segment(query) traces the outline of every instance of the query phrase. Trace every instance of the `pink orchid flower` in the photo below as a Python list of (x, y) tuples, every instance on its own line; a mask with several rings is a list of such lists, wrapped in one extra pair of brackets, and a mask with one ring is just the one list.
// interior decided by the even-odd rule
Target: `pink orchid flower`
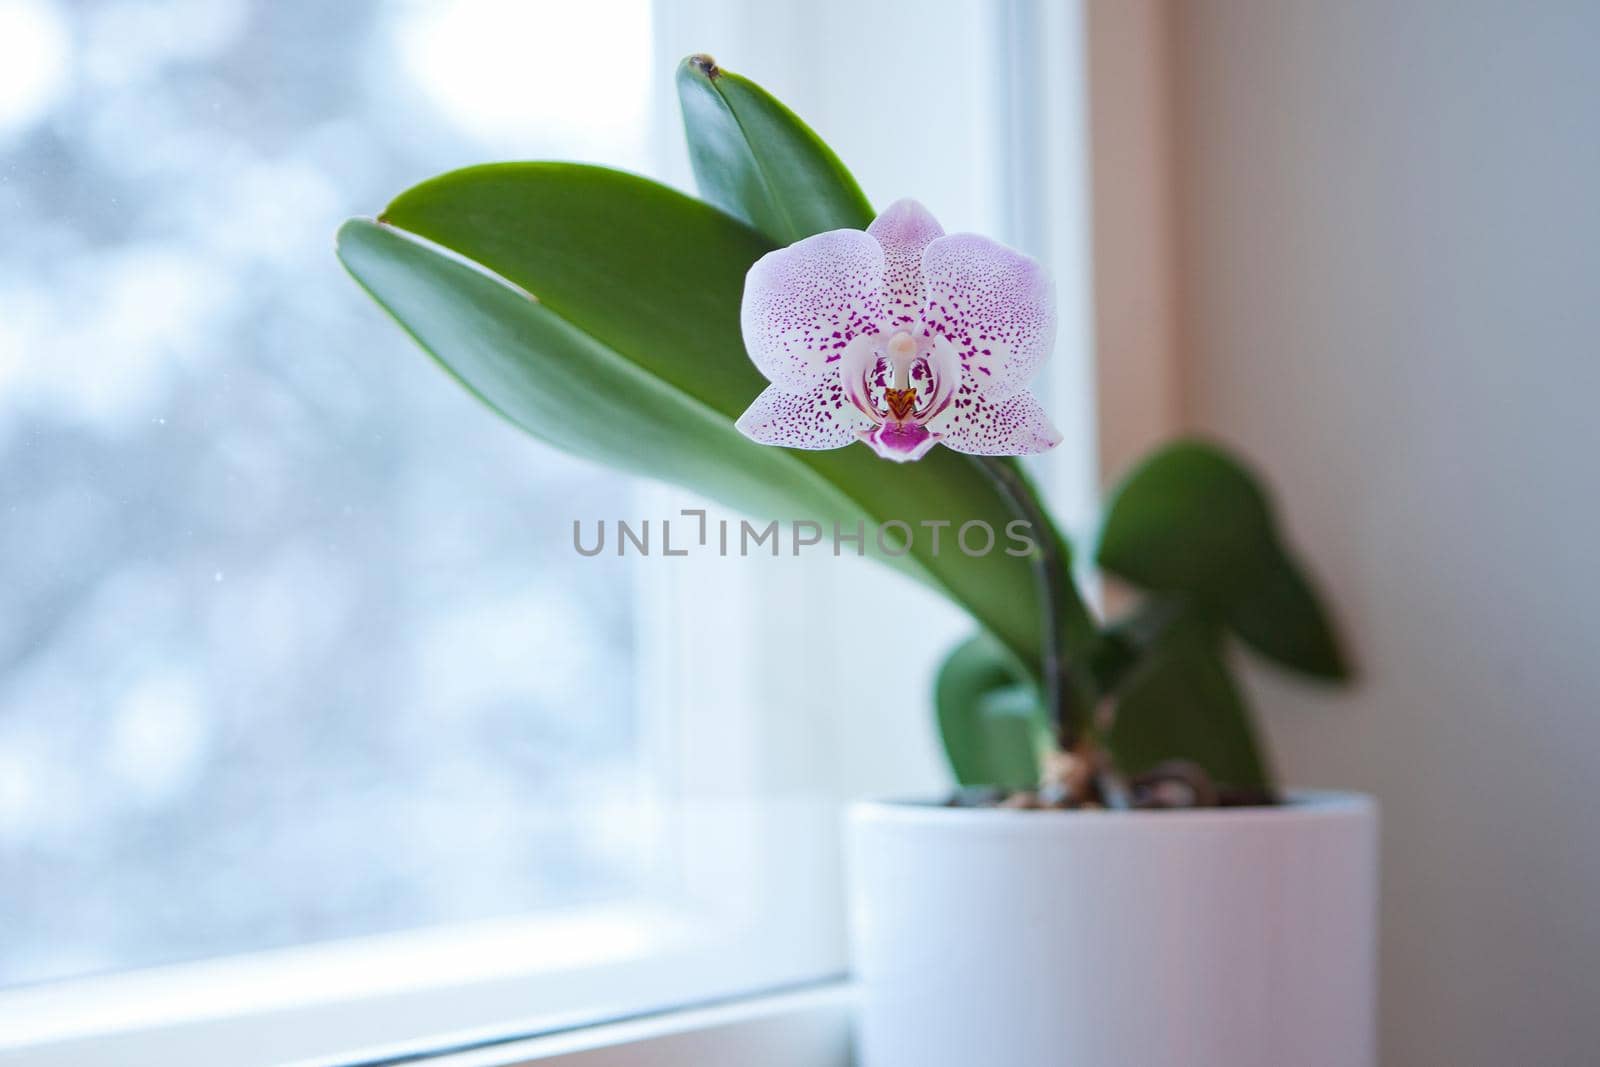
[(1052, 348), (1055, 329), (1053, 288), (1045, 270), (1031, 258), (974, 233), (946, 235), (931, 213), (909, 198), (891, 205), (865, 231), (842, 229), (816, 235), (763, 256), (748, 272), (741, 313), (744, 342), (756, 366), (771, 383), (739, 418), (737, 428), (758, 443), (802, 449), (833, 449), (863, 440), (882, 458), (902, 462), (919, 459), (937, 444), (977, 455), (1021, 455), (1047, 451), (1062, 439), (1026, 386)]

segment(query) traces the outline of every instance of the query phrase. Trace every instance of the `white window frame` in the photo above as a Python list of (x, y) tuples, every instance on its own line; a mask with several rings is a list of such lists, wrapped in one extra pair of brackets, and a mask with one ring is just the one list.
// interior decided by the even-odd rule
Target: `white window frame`
[[(861, 138), (851, 112), (879, 84), (865, 76), (840, 84), (840, 71), (916, 72), (903, 58), (928, 53), (958, 61), (980, 48), (1004, 49), (1006, 81), (968, 87), (974, 121), (968, 159), (991, 160), (941, 188), (903, 191), (954, 209), (946, 224), (994, 233), (1052, 264), (1063, 326), (1049, 378), (1038, 386), (1069, 440), (1038, 470), (1069, 530), (1087, 531), (1099, 485), (1110, 466), (1173, 428), (1172, 226), (1166, 192), (1165, 31), (1161, 0), (972, 0), (937, 8), (921, 0), (889, 0), (864, 8), (855, 0), (657, 0), (659, 74), (689, 50), (708, 50), (757, 75), (834, 140), (873, 194), (873, 175), (905, 173), (904, 147)], [(550, 917), (321, 945), (0, 993), (0, 1067), (161, 1063), (167, 1067), (244, 1060), (218, 1050), (280, 1045), (297, 1067), (334, 1067), (402, 1058), (444, 1067), (669, 1067), (754, 1062), (773, 1067), (841, 1067), (848, 1062), (852, 991), (840, 976), (794, 991), (749, 996), (604, 1023), (565, 1027), (544, 1017), (520, 1027), (515, 1020), (573, 972), (534, 968), (485, 974), (474, 962), (474, 937), (500, 955), (547, 952)], [(647, 770), (681, 806), (795, 804), (799, 785), (824, 781), (822, 804), (865, 792), (930, 792), (946, 780), (924, 698), (889, 701), (875, 688), (882, 661), (925, 675), (970, 624), (932, 596), (867, 564), (753, 566), (697, 557), (643, 569), (641, 701), (647, 725)], [(863, 663), (857, 637), (804, 624), (843, 599), (911, 601), (929, 620), (925, 629)], [(837, 887), (837, 863), (824, 863), (796, 881), (813, 899), (800, 903), (816, 945), (808, 973), (839, 976), (844, 966), (843, 921)], [(682, 873), (687, 889), (730, 891), (720, 840), (687, 817), (677, 832), (700, 845)], [(46, 1043), (4, 1042), (6, 1022), (27, 1022), (42, 1041), (72, 1032), (63, 1023), (99, 1010), (96, 1032)], [(378, 960), (416, 980), (338, 987), (341, 959), (354, 976)], [(651, 488), (638, 501), (650, 516), (698, 505), (683, 493)], [(624, 988), (632, 962), (625, 954), (583, 972)], [(690, 185), (682, 150), (662, 145), (668, 180)], [(837, 25), (878, 18), (898, 34), (854, 32), (846, 42)], [(1130, 187), (1116, 167), (1154, 168), (1150, 181)], [(604, 923), (603, 908), (560, 916), (565, 923)], [(770, 893), (782, 877), (733, 887), (734, 894)], [(768, 625), (774, 600), (787, 605), (788, 631)], [(685, 626), (682, 604), (717, 603)], [(676, 115), (656, 126), (675, 144)], [(718, 678), (717, 700), (705, 700), (707, 678)], [(413, 1034), (394, 1034), (396, 1017), (414, 1026)]]

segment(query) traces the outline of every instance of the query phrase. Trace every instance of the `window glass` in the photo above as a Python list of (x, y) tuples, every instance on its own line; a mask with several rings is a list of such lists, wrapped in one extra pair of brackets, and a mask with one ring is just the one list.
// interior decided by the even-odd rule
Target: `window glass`
[(654, 85), (648, 0), (584, 0), (582, 4), (288, 0), (0, 0), (0, 926), (0, 986), (626, 897), (640, 880), (645, 829), (615, 813), (643, 788), (630, 563), (576, 557), (567, 541), (570, 517), (627, 514), (628, 481), (531, 444), (452, 386), (343, 274), (331, 250), (337, 222), (440, 170), (493, 158), (589, 158), (646, 170)]

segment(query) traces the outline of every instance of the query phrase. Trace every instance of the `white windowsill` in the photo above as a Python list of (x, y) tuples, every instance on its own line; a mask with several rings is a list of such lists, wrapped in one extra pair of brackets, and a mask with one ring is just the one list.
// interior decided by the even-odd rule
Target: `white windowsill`
[[(722, 1005), (746, 991), (787, 987), (832, 970), (832, 960), (794, 957), (794, 946), (757, 927), (708, 928), (639, 909), (596, 910), (393, 935), (18, 989), (0, 995), (0, 1067), (117, 1067), (130, 1063), (158, 1063), (166, 1067), (275, 1067), (287, 1063), (333, 1067), (452, 1049), (502, 1046), (519, 1037), (518, 1049), (591, 1048), (594, 1034), (620, 1035), (667, 1029), (677, 1034), (700, 1019), (728, 1019), (731, 1008), (697, 1009), (700, 1004)], [(502, 1063), (504, 1052), (493, 1053), (466, 1062)], [(775, 973), (772, 959), (786, 960)]]
[(602, 967), (666, 950), (674, 935), (670, 917), (652, 917), (643, 908), (618, 906), (362, 938), (21, 988), (0, 993), (0, 1052), (75, 1038), (287, 1012), (318, 1004), (400, 996), (429, 988), (483, 983), (568, 969)]
[[(495, 1042), (484, 1047), (443, 1054), (421, 1060), (394, 1058), (404, 1050), (372, 1049), (362, 1059), (342, 1062), (353, 1067), (380, 1067), (401, 1062), (438, 1067), (689, 1067), (726, 1064), (759, 1064), (763, 1067), (848, 1067), (851, 1063), (851, 1033), (855, 996), (853, 987), (842, 981), (802, 990), (748, 998), (703, 1008), (687, 1009), (516, 1041)], [(336, 1067), (327, 1061), (307, 1061), (290, 1067)]]
[[(125, 1063), (212, 1064), (270, 1063), (284, 1067), (385, 1067), (419, 1063), (432, 1067), (697, 1067), (708, 1064), (760, 1064), (764, 1067), (850, 1067), (854, 988), (842, 980), (791, 990), (657, 1012), (593, 1025), (564, 1025), (545, 1017), (526, 1023), (545, 1032), (518, 1038), (519, 1024), (433, 1037), (424, 1041), (372, 1044), (337, 1055), (288, 1060), (269, 1051), (284, 1030), (298, 1028), (305, 1020), (290, 1013), (219, 1019), (215, 1027), (193, 1022), (42, 1044), (12, 1040), (48, 1032), (48, 1000), (30, 993), (31, 1006), (47, 1008), (29, 1030), (5, 1033), (8, 1050), (0, 1052), (0, 1063), (45, 1067), (90, 1067)], [(125, 1011), (141, 1002), (124, 991), (119, 1003)], [(8, 1019), (19, 1021), (15, 996), (8, 1001)], [(142, 992), (156, 992), (152, 982)], [(82, 1002), (70, 1006), (81, 1013)]]
[[(130, 1063), (159, 1063), (166, 1067), (207, 1067), (224, 1061), (235, 1067), (340, 1067), (395, 1062), (422, 1062), (460, 1067), (528, 1062), (593, 1065), (676, 1064), (680, 1059), (640, 1058), (659, 1039), (664, 1049), (749, 1048), (752, 1041), (777, 1041), (756, 1058), (703, 1058), (696, 1062), (826, 1065), (848, 1061), (789, 1053), (848, 1044), (847, 1000), (842, 982), (798, 987), (794, 991), (732, 999), (770, 979), (765, 936), (760, 930), (724, 931), (687, 938), (683, 924), (636, 909), (593, 909), (575, 913), (370, 938), (7, 991), (0, 998), (0, 1064), (4, 1067), (110, 1067)], [(485, 972), (485, 956), (521, 963)]]

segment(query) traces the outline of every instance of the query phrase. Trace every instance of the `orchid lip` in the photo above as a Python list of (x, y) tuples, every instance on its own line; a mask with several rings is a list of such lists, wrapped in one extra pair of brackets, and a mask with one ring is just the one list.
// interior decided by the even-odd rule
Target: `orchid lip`
[(885, 423), (861, 434), (863, 440), (879, 457), (896, 462), (908, 462), (920, 459), (937, 444), (941, 435), (929, 431), (925, 426), (918, 423)]

